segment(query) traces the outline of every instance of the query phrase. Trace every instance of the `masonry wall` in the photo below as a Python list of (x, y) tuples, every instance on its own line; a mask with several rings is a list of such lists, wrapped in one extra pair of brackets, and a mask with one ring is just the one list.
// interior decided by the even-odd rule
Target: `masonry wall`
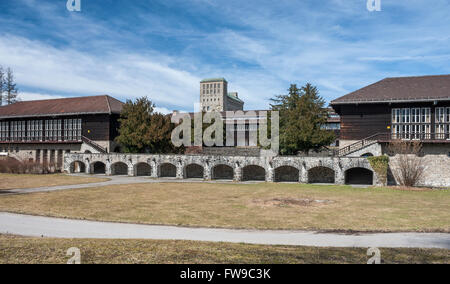
[[(376, 174), (371, 167), (367, 159), (363, 158), (313, 157), (258, 157), (236, 156), (205, 156), (183, 155), (138, 155), (116, 154), (79, 154), (69, 153), (64, 155), (64, 170), (69, 173), (74, 172), (74, 164), (81, 163), (85, 166), (86, 173), (99, 173), (96, 169), (102, 169), (104, 174), (112, 175), (120, 163), (120, 168), (127, 167), (129, 176), (136, 176), (138, 173), (137, 169), (139, 164), (148, 164), (151, 168), (151, 177), (157, 178), (161, 176), (161, 169), (168, 164), (173, 165), (176, 169), (175, 178), (182, 179), (186, 177), (186, 170), (189, 165), (195, 164), (203, 167), (203, 176), (205, 180), (210, 180), (214, 178), (213, 172), (220, 167), (233, 171), (233, 181), (252, 180), (261, 180), (261, 175), (265, 175), (265, 181), (270, 182), (275, 181), (275, 174), (279, 168), (287, 169), (285, 173), (280, 173), (281, 176), (295, 172), (299, 175), (292, 179), (306, 184), (312, 176), (315, 182), (318, 175), (316, 170), (312, 175), (308, 175), (309, 172), (316, 168), (321, 167), (328, 169), (327, 174), (334, 171), (334, 182), (337, 184), (345, 184), (346, 180), (346, 172), (352, 169), (363, 169), (374, 177), (370, 184), (379, 184), (379, 180)], [(329, 182), (332, 178), (327, 178), (323, 182)]]
[[(423, 153), (423, 157), (420, 158), (424, 167), (424, 171), (422, 179), (418, 185), (430, 187), (450, 187), (450, 143), (447, 144), (424, 144), (422, 149)], [(396, 160), (398, 159), (398, 155), (390, 158), (390, 167), (392, 172), (399, 170), (396, 166)], [(394, 180), (395, 183), (399, 183), (395, 179)]]

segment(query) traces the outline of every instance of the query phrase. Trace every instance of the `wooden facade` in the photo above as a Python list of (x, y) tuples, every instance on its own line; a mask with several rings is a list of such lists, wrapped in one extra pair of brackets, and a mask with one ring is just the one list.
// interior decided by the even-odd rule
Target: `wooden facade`
[(450, 92), (450, 75), (407, 77), (387, 78), (358, 90), (332, 101), (331, 106), (341, 117), (340, 141), (382, 140), (420, 140), (426, 142), (450, 143)]
[[(340, 140), (361, 140), (379, 133), (394, 134), (392, 109), (402, 109), (406, 108), (413, 109), (417, 109), (430, 108), (430, 132), (429, 130), (430, 139), (420, 139), (423, 140), (439, 140), (437, 139), (431, 139), (436, 132), (436, 108), (450, 108), (450, 101), (446, 102), (440, 102), (436, 103), (432, 102), (416, 103), (412, 103), (358, 104), (341, 105), (335, 106), (336, 111), (341, 115), (341, 123)], [(417, 125), (423, 125), (424, 123), (418, 121)], [(415, 134), (411, 127), (410, 134)], [(409, 125), (414, 125), (415, 123), (410, 122)], [(447, 122), (443, 124), (448, 124), (448, 120)]]
[[(118, 119), (119, 115), (115, 114), (110, 115), (106, 114), (95, 114), (81, 115), (75, 115), (59, 117), (37, 117), (2, 119), (0, 121), (7, 128), (3, 131), (6, 138), (0, 138), (0, 143), (39, 143), (65, 142), (70, 143), (82, 141), (82, 137), (85, 137), (93, 141), (112, 141), (118, 134)], [(72, 121), (77, 121), (81, 119), (81, 128), (80, 135), (71, 135), (72, 139), (67, 139), (64, 133), (68, 130), (67, 126), (64, 122), (69, 120)], [(57, 130), (56, 139), (54, 139), (55, 136), (46, 134), (50, 128), (46, 122), (47, 121), (56, 121), (58, 126)], [(20, 128), (24, 127), (23, 134), (15, 137), (12, 134), (14, 130), (13, 127), (13, 123), (16, 123), (20, 122)], [(31, 125), (32, 122), (39, 122), (38, 127), (42, 124), (42, 128), (37, 129), (38, 135), (34, 135), (31, 137), (30, 133), (32, 132)], [(74, 132), (79, 129), (73, 129)]]

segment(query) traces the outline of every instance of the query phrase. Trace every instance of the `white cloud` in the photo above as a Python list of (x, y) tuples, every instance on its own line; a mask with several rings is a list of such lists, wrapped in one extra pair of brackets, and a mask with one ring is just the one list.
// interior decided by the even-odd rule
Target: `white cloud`
[(166, 108), (162, 107), (157, 107), (156, 106), (155, 111), (163, 114), (169, 114), (173, 113), (173, 110), (170, 110)]
[(57, 48), (38, 42), (19, 37), (7, 36), (0, 36), (0, 62), (14, 69), (18, 85), (34, 88), (45, 89), (56, 93), (60, 92), (81, 95), (107, 94), (121, 98), (134, 98), (142, 96), (148, 96), (158, 105), (177, 105), (181, 107), (189, 107), (198, 95), (198, 83), (200, 79), (183, 70), (178, 70), (162, 60), (166, 56), (135, 54), (131, 53), (109, 52), (102, 55), (93, 55), (68, 48)]
[(47, 94), (38, 93), (28, 92), (20, 92), (18, 96), (18, 98), (22, 101), (27, 101), (42, 100), (53, 99), (64, 98), (64, 96), (53, 95)]
[[(163, 3), (167, 5), (187, 6), (185, 17), (179, 17), (179, 22), (172, 21), (176, 14), (165, 18), (154, 11), (131, 5), (133, 16), (147, 22), (137, 21), (138, 26), (116, 24), (124, 19), (120, 17), (108, 19), (108, 25), (84, 14), (73, 13), (66, 15), (56, 12), (61, 8), (52, 2), (39, 3), (37, 11), (44, 21), (55, 27), (45, 32), (48, 38), (56, 37), (66, 43), (55, 48), (47, 41), (31, 41), (30, 37), (10, 36), (0, 33), (0, 63), (14, 68), (19, 86), (67, 95), (84, 95), (109, 94), (122, 99), (148, 95), (163, 112), (171, 112), (170, 108), (191, 110), (194, 102), (198, 102), (198, 82), (202, 77), (221, 76), (228, 78), (230, 91), (238, 91), (247, 109), (268, 108), (268, 98), (286, 91), (290, 83), (302, 84), (308, 82), (318, 85), (321, 93), (328, 101), (384, 77), (444, 73), (450, 73), (448, 49), (450, 42), (449, 24), (450, 12), (448, 0), (435, 0), (432, 6), (420, 0), (383, 2), (383, 13), (369, 13), (363, 0), (332, 0), (319, 4), (315, 1), (283, 1), (197, 0), (188, 2)], [(170, 53), (158, 45), (160, 50), (135, 51), (129, 42), (142, 44), (135, 49), (142, 48), (143, 42), (158, 41), (162, 37), (181, 45), (180, 52)], [(202, 25), (189, 20), (190, 15), (202, 20)], [(22, 0), (32, 7), (38, 4), (36, 0)], [(222, 20), (208, 18), (209, 14), (216, 16)], [(120, 27), (117, 31), (109, 26)], [(16, 19), (6, 19), (10, 23)]]

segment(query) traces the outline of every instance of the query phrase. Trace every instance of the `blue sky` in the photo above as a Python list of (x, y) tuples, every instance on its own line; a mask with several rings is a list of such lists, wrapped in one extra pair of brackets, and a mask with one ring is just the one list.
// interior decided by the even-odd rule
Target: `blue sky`
[(318, 86), (322, 96), (328, 101), (386, 77), (443, 74), (450, 74), (450, 0), (381, 0), (383, 11), (370, 13), (366, 8), (366, 0), (306, 0), (302, 1), (288, 0), (269, 1), (237, 0), (81, 0), (82, 12), (68, 12), (65, 0), (0, 0), (0, 65), (13, 67), (23, 100), (70, 96), (83, 96), (101, 94), (109, 94), (122, 100), (148, 95), (164, 113), (173, 109), (191, 111), (199, 96), (199, 80), (210, 77), (225, 77), (229, 82), (229, 91), (237, 91), (246, 103), (245, 109), (266, 109), (270, 98), (285, 92), (291, 83), (302, 85), (308, 82)]

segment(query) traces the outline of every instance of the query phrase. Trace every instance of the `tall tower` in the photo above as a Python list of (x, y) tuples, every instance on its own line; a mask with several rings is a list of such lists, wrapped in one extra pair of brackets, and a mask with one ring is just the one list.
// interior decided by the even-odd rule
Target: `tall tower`
[(200, 110), (206, 112), (215, 110), (216, 111), (224, 111), (228, 108), (226, 106), (227, 102), (228, 82), (223, 78), (212, 78), (210, 79), (205, 79), (200, 82)]

